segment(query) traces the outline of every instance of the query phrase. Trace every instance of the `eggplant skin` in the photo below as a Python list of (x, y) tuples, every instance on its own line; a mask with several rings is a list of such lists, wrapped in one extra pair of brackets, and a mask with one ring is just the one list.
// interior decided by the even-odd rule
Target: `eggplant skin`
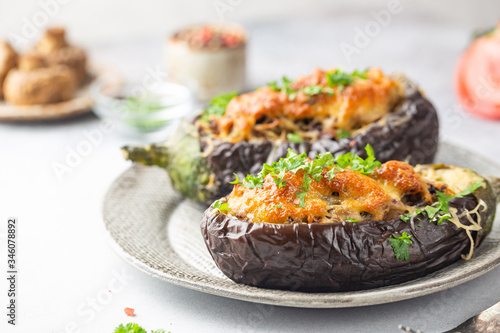
[[(369, 125), (360, 132), (351, 137), (338, 140), (323, 139), (313, 142), (294, 143), (284, 142), (277, 145), (267, 141), (243, 141), (235, 143), (216, 141), (213, 149), (207, 157), (208, 165), (214, 174), (218, 188), (207, 204), (231, 192), (233, 186), (228, 183), (235, 179), (234, 172), (241, 178), (249, 174), (255, 174), (261, 170), (262, 164), (278, 160), (285, 157), (289, 148), (298, 152), (306, 151), (311, 158), (315, 158), (316, 154), (330, 152), (334, 155), (338, 155), (352, 152), (366, 159), (365, 147), (368, 143), (373, 147), (375, 155), (382, 163), (392, 160), (405, 161), (411, 165), (432, 163), (438, 147), (439, 125), (437, 114), (435, 108), (418, 90), (414, 85), (408, 82), (406, 86), (406, 97), (401, 105), (393, 112), (387, 115), (377, 122)], [(202, 150), (206, 148), (202, 145)]]
[[(397, 219), (388, 221), (344, 222), (320, 224), (284, 224), (250, 223), (226, 216), (210, 206), (202, 217), (201, 229), (207, 247), (219, 269), (228, 277), (238, 283), (265, 288), (310, 292), (327, 292), (360, 290), (381, 287), (400, 283), (421, 277), (447, 266), (461, 258), (461, 254), (469, 251), (470, 241), (464, 230), (456, 227), (453, 223), (445, 222), (438, 226), (434, 223), (429, 223), (427, 215), (420, 215), (421, 221), (415, 221), (415, 230), (412, 230), (410, 223)], [(388, 240), (393, 234), (401, 235), (404, 231), (413, 236), (409, 261), (397, 259)], [(473, 194), (462, 198), (456, 198), (450, 201), (450, 206), (457, 208), (459, 212), (476, 208), (478, 200)], [(461, 221), (465, 225), (470, 224), (464, 216)], [(482, 216), (483, 221), (488, 220), (488, 216)], [(482, 234), (479, 242), (487, 235)], [(478, 237), (477, 233), (473, 233), (473, 238)]]

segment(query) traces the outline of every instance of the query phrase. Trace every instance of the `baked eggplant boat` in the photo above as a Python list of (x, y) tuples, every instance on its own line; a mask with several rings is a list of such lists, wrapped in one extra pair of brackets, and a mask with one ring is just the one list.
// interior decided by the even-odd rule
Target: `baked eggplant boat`
[(311, 292), (351, 291), (380, 287), (400, 283), (420, 277), (440, 269), (462, 258), (468, 260), (492, 227), (497, 203), (499, 179), (488, 180), (471, 170), (449, 165), (426, 165), (414, 167), (399, 161), (389, 161), (383, 164), (374, 160), (372, 147), (367, 146), (368, 158), (364, 159), (351, 153), (335, 157), (329, 153), (321, 154), (314, 160), (290, 151), (287, 157), (271, 164), (266, 164), (257, 176), (248, 175), (243, 181), (236, 177), (231, 194), (213, 203), (204, 213), (201, 224), (202, 233), (208, 249), (216, 264), (223, 273), (236, 282), (259, 287)]
[(205, 111), (190, 125), (185, 125), (168, 143), (143, 147), (124, 147), (125, 158), (148, 165), (157, 165), (166, 168), (175, 188), (190, 199), (208, 204), (231, 191), (230, 181), (235, 173), (241, 177), (258, 172), (263, 163), (277, 160), (286, 156), (288, 149), (306, 152), (310, 157), (327, 152), (337, 155), (350, 152), (364, 156), (364, 146), (370, 144), (381, 161), (405, 160), (412, 164), (432, 162), (438, 143), (439, 127), (435, 109), (414, 84), (401, 75), (385, 76), (380, 69), (372, 68), (362, 72), (356, 71), (349, 73), (338, 70), (324, 71), (318, 70), (293, 82), (285, 78), (281, 84), (274, 82), (247, 94), (229, 94), (216, 97)]

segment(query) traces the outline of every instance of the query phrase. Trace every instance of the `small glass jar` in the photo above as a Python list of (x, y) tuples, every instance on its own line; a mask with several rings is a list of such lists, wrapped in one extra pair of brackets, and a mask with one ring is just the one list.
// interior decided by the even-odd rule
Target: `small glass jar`
[(242, 26), (232, 23), (218, 23), (192, 26), (178, 31), (169, 38), (166, 49), (168, 66), (174, 80), (178, 77), (189, 77), (197, 81), (198, 87), (197, 97), (199, 101), (206, 102), (218, 94), (233, 91), (244, 91), (246, 82), (246, 55), (247, 33)]

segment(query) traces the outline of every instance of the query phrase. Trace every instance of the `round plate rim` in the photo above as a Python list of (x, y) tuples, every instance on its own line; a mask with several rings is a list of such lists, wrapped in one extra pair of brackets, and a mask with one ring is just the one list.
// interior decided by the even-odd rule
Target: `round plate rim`
[[(118, 176), (113, 182), (104, 198), (102, 208), (105, 231), (104, 237), (113, 250), (127, 263), (148, 275), (175, 285), (210, 294), (239, 300), (272, 305), (305, 308), (341, 308), (365, 306), (389, 303), (427, 295), (448, 289), (470, 281), (483, 275), (500, 265), (500, 246), (489, 251), (495, 256), (489, 260), (484, 259), (481, 265), (477, 265), (471, 270), (459, 277), (443, 277), (422, 281), (418, 279), (404, 283), (385, 287), (359, 291), (323, 293), (310, 293), (280, 290), (278, 291), (255, 287), (245, 286), (245, 290), (238, 291), (215, 287), (207, 283), (198, 282), (185, 277), (181, 278), (154, 268), (125, 251), (113, 237), (106, 224), (106, 203), (112, 194), (110, 189), (134, 168), (145, 168), (141, 165), (133, 165)], [(440, 143), (440, 148), (451, 149), (465, 153), (480, 156), (467, 150), (450, 143)], [(443, 268), (440, 272), (452, 268), (453, 265)], [(387, 293), (391, 298), (380, 297)], [(491, 161), (492, 166), (497, 164)]]

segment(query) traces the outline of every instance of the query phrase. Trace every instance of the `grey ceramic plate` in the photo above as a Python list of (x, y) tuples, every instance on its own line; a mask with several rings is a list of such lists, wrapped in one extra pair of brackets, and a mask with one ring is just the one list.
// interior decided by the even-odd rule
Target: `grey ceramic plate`
[[(204, 244), (200, 230), (200, 218), (205, 208), (182, 198), (172, 188), (166, 173), (163, 169), (135, 165), (122, 174), (111, 186), (105, 198), (103, 211), (105, 224), (111, 246), (124, 260), (145, 273), (173, 284), (216, 295), (254, 302), (286, 306), (318, 308), (352, 307), (387, 303), (421, 296), (450, 288), (473, 279), (489, 271), (500, 264), (500, 218), (497, 218), (492, 232), (475, 252), (473, 258), (468, 261), (462, 260), (446, 268), (420, 279), (393, 286), (363, 291), (330, 293), (308, 293), (265, 289), (236, 284), (221, 273), (212, 260)], [(441, 144), (436, 162), (458, 165), (473, 169), (484, 175), (500, 176), (500, 167), (479, 156), (449, 144)]]

